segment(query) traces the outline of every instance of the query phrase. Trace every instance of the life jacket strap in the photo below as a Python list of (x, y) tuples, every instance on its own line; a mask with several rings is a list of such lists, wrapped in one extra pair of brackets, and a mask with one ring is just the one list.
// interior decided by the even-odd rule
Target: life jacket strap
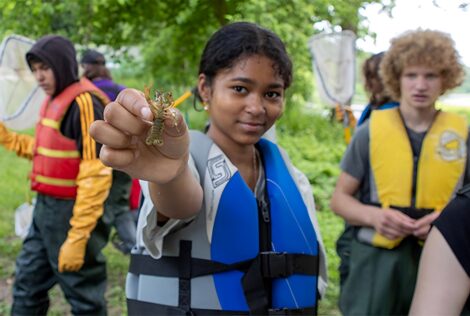
[(468, 198), (470, 198), (470, 183), (468, 184), (467, 184), (461, 188), (457, 191), (457, 195), (462, 195)]
[[(274, 252), (262, 252), (255, 258), (231, 264), (227, 264), (206, 259), (192, 258), (186, 260), (191, 271), (191, 278), (236, 270), (246, 272), (254, 260), (260, 260), (260, 267), (262, 276), (266, 278), (283, 278), (294, 274), (311, 275), (318, 275), (319, 263), (318, 256), (302, 254), (297, 254)], [(157, 260), (148, 255), (135, 254), (131, 254), (129, 269), (130, 273), (138, 275), (142, 274), (147, 275), (180, 278), (180, 273), (179, 269), (181, 257), (164, 256)]]
[[(430, 208), (426, 208), (406, 207), (402, 207), (391, 205), (392, 206), (388, 206), (392, 209), (397, 210), (414, 219), (419, 219), (434, 212), (435, 210)], [(364, 203), (366, 204), (375, 206), (379, 207), (383, 207), (381, 203), (368, 202), (370, 203)]]
[(188, 240), (180, 240), (180, 258), (178, 267), (179, 275), (179, 292), (178, 303), (179, 307), (188, 313), (191, 311), (191, 262), (191, 256), (192, 242)]
[[(131, 299), (127, 299), (128, 316), (152, 315), (187, 316), (214, 316), (221, 315), (226, 316), (249, 315), (251, 314), (247, 311), (213, 310), (207, 309), (191, 309), (189, 312), (179, 307), (141, 301)], [(269, 309), (265, 315), (281, 316), (296, 315), (317, 315), (316, 308), (302, 308), (300, 309)]]
[[(191, 251), (192, 241), (180, 240), (180, 257), (164, 256), (157, 260), (147, 255), (132, 254), (128, 272), (138, 275), (142, 274), (156, 276), (173, 277), (179, 279), (179, 295), (177, 311), (184, 311), (184, 315), (192, 315), (194, 309), (191, 308), (191, 278), (235, 270), (244, 272), (241, 282), (245, 298), (250, 311), (250, 315), (298, 315), (290, 309), (270, 309), (269, 291), (266, 287), (266, 279), (285, 278), (295, 274), (310, 275), (318, 275), (319, 267), (319, 256), (268, 251), (259, 253), (255, 258), (231, 264), (227, 264), (205, 259), (191, 258)], [(316, 306), (312, 307), (316, 312)]]

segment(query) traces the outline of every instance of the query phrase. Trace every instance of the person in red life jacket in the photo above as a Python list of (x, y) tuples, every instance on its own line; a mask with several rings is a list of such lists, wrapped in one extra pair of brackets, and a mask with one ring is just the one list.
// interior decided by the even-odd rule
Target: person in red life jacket
[[(341, 170), (331, 201), (331, 209), (353, 227), (353, 236), (350, 240), (349, 255), (341, 257), (343, 268), (347, 267), (348, 271), (342, 271), (342, 281), (339, 302), (340, 311), (345, 315), (407, 315), (411, 304), (423, 242), (427, 239), (431, 224), (460, 187), (470, 179), (469, 157), (468, 153), (469, 131), (467, 119), (463, 116), (436, 109), (436, 102), (441, 95), (461, 84), (464, 76), (464, 70), (452, 39), (449, 35), (438, 31), (420, 29), (407, 32), (393, 39), (380, 64), (380, 74), (385, 88), (392, 98), (399, 101), (400, 106), (372, 112), (370, 118), (358, 127), (341, 162)], [(339, 241), (344, 243), (345, 239), (340, 237)]]
[(112, 179), (112, 169), (103, 165), (98, 157), (101, 146), (89, 135), (89, 126), (95, 119), (103, 119), (104, 107), (110, 100), (86, 78), (79, 79), (75, 48), (67, 38), (55, 35), (48, 35), (39, 39), (26, 54), (27, 61), (39, 85), (45, 92), (47, 96), (41, 108), (34, 138), (9, 131), (0, 123), (0, 143), (20, 156), (32, 159), (31, 188), (38, 193), (31, 226), (17, 259), (11, 315), (46, 315), (49, 307), (48, 291), (56, 284), (60, 285), (74, 315), (105, 315), (107, 311), (104, 295), (106, 287), (106, 263), (102, 251), (108, 240), (109, 229), (102, 221), (103, 207), (110, 190)]
[[(135, 186), (130, 176), (123, 172), (113, 169), (113, 184), (108, 198), (106, 202), (105, 212), (103, 216), (103, 221), (109, 225), (114, 226), (116, 231), (111, 237), (111, 241), (114, 246), (124, 254), (129, 254), (132, 248), (135, 244), (136, 232), (136, 223), (135, 216), (130, 211), (134, 210), (134, 205), (131, 205), (131, 193), (140, 195), (140, 186)], [(116, 83), (112, 79), (111, 74), (109, 70), (106, 66), (106, 61), (104, 55), (95, 50), (88, 49), (83, 54), (80, 63), (84, 71), (83, 76), (92, 81), (99, 89), (105, 93), (111, 101), (114, 101), (120, 91), (126, 88)], [(138, 188), (139, 192), (133, 192)]]

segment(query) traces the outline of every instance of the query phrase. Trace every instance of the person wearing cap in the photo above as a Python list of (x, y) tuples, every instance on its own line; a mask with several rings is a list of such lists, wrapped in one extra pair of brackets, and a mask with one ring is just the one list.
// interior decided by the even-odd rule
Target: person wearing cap
[(34, 138), (9, 131), (0, 122), (0, 144), (18, 155), (32, 160), (31, 187), (37, 194), (32, 223), (17, 259), (11, 311), (11, 315), (46, 315), (49, 307), (49, 290), (58, 283), (74, 315), (103, 315), (107, 313), (104, 295), (106, 287), (106, 261), (101, 249), (106, 245), (110, 230), (102, 221), (104, 204), (110, 190), (112, 179), (112, 170), (102, 164), (98, 157), (101, 146), (89, 134), (89, 126), (95, 119), (103, 119), (104, 107), (110, 100), (86, 78), (79, 79), (75, 47), (65, 36), (48, 35), (39, 39), (26, 54), (26, 58), (38, 84), (48, 95), (42, 104)]
[[(136, 222), (133, 215), (130, 211), (138, 207), (135, 205), (131, 205), (130, 197), (132, 192), (134, 195), (136, 190), (140, 192), (140, 187), (133, 182), (130, 176), (123, 172), (113, 169), (113, 183), (107, 202), (103, 219), (110, 227), (115, 226), (116, 233), (111, 238), (113, 245), (120, 251), (125, 254), (129, 254), (135, 243), (136, 239)], [(88, 49), (83, 54), (80, 63), (83, 69), (83, 76), (90, 80), (102, 91), (107, 95), (110, 101), (114, 101), (118, 95), (125, 87), (114, 82), (110, 72), (106, 65), (106, 60), (103, 54), (93, 49)]]

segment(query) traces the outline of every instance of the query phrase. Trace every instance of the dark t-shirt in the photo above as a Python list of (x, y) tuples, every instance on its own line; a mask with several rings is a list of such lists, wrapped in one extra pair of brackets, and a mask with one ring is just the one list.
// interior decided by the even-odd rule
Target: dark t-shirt
[(455, 198), (445, 207), (441, 215), (435, 220), (433, 224), (441, 233), (470, 279), (470, 198), (458, 193)]

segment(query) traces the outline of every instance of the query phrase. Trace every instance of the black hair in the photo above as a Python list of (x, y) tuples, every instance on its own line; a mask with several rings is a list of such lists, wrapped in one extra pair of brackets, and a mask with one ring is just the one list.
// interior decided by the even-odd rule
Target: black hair
[(33, 64), (38, 63), (43, 63), (47, 64), (48, 67), (52, 67), (49, 64), (39, 57), (34, 55), (28, 55), (27, 60), (28, 63), (31, 68), (32, 63)]
[(274, 62), (275, 69), (283, 80), (285, 90), (291, 85), (292, 79), (292, 63), (286, 51), (285, 46), (281, 40), (276, 34), (253, 23), (245, 22), (236, 22), (224, 26), (214, 33), (205, 46), (201, 59), (199, 69), (199, 74), (205, 74), (208, 85), (212, 84), (212, 80), (221, 69), (226, 69), (230, 68), (238, 61), (243, 58), (253, 55), (259, 55), (266, 56)]
[(377, 107), (389, 102), (393, 101), (392, 97), (387, 93), (383, 85), (383, 83), (379, 73), (380, 65), (385, 54), (385, 52), (381, 52), (373, 55), (368, 58), (364, 61), (362, 71), (364, 78), (365, 82), (364, 87), (366, 92), (369, 96), (369, 102), (373, 107)]

